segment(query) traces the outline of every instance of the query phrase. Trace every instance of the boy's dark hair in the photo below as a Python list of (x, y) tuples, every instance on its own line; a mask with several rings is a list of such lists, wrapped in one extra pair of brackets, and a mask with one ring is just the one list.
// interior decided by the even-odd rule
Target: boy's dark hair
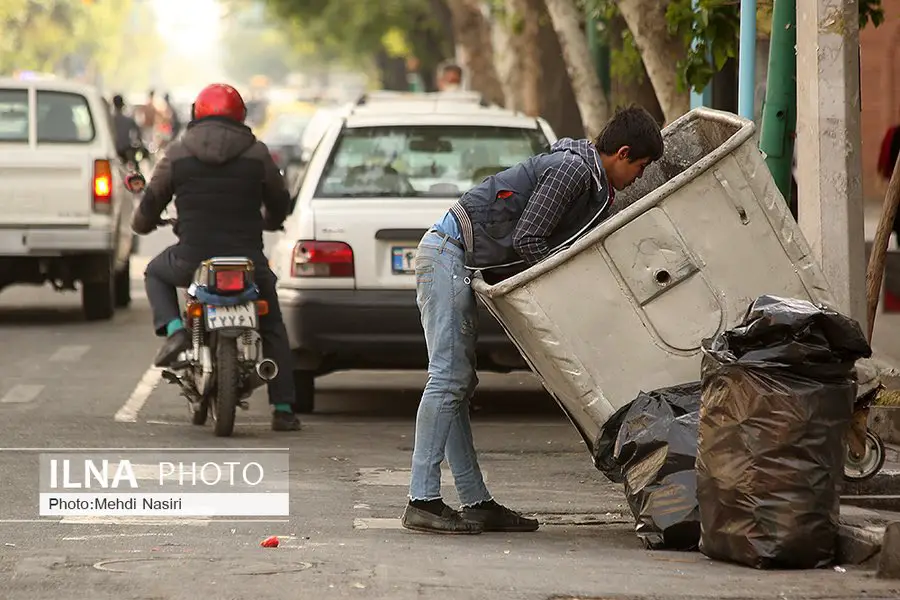
[(652, 115), (642, 107), (635, 104), (624, 108), (618, 108), (613, 116), (598, 135), (593, 142), (598, 152), (607, 155), (613, 155), (624, 146), (630, 147), (629, 160), (634, 161), (649, 157), (652, 162), (658, 160), (663, 156), (664, 146), (660, 126)]

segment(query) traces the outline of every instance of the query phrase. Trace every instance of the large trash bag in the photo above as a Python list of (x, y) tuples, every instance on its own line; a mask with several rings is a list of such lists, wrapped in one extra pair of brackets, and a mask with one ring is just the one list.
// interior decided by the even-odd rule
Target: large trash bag
[(700, 540), (700, 525), (696, 489), (695, 463), (701, 387), (699, 381), (640, 394), (628, 406), (622, 417), (612, 457), (613, 462), (620, 470), (616, 472), (623, 480), (628, 503), (636, 522), (635, 531), (646, 547), (654, 549), (695, 550)]
[(834, 561), (839, 514), (839, 486), (843, 475), (844, 436), (850, 422), (857, 391), (855, 360), (872, 355), (865, 337), (857, 322), (832, 310), (799, 300), (762, 296), (752, 303), (740, 326), (704, 342), (701, 375), (702, 388), (697, 465), (697, 479), (702, 535), (699, 549), (709, 557), (761, 568), (812, 568), (826, 566)]

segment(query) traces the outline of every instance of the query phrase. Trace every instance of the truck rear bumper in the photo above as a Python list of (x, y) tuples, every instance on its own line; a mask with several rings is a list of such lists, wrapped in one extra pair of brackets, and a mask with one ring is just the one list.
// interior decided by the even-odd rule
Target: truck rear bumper
[(46, 228), (0, 228), (0, 256), (47, 257), (110, 251), (114, 248), (112, 231), (98, 229)]

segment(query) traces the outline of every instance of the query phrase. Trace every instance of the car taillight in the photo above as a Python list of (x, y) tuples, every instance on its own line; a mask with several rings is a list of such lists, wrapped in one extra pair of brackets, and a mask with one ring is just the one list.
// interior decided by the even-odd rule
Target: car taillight
[(347, 244), (340, 242), (308, 241), (301, 240), (295, 245), (291, 271), (292, 277), (354, 277), (354, 260), (352, 248)]
[(93, 185), (93, 209), (95, 212), (108, 214), (111, 210), (112, 182), (112, 172), (109, 160), (94, 160)]
[(888, 290), (885, 290), (884, 295), (884, 301), (883, 308), (884, 312), (891, 313), (895, 313), (900, 312), (900, 296), (897, 295)]
[(215, 286), (218, 291), (230, 292), (243, 291), (245, 283), (244, 277), (245, 272), (241, 270), (229, 270), (227, 271), (217, 271), (215, 274)]

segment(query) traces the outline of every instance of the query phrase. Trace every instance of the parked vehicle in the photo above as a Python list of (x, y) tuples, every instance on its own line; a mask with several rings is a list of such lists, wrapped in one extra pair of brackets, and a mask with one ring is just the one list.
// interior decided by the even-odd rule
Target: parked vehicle
[[(310, 413), (314, 408), (315, 377), (343, 369), (425, 369), (428, 356), (415, 297), (414, 259), (417, 244), (426, 231), (465, 190), (492, 174), (547, 149), (556, 137), (546, 121), (483, 105), (478, 98), (418, 94), (384, 99), (365, 98), (360, 104), (335, 114), (313, 153), (293, 211), (285, 224), (286, 232), (275, 246), (271, 261), (279, 280), (278, 293), (295, 358), (296, 410)], [(478, 364), (481, 369), (503, 372), (527, 368), (519, 353), (493, 318), (484, 313), (478, 348)]]
[(88, 320), (110, 319), (116, 308), (130, 304), (130, 260), (133, 239), (129, 225), (133, 204), (132, 196), (124, 186), (123, 175), (116, 152), (109, 107), (97, 89), (88, 85), (56, 79), (0, 79), (0, 207), (0, 289), (13, 284), (42, 284), (49, 282), (58, 290), (81, 289), (84, 313)]

